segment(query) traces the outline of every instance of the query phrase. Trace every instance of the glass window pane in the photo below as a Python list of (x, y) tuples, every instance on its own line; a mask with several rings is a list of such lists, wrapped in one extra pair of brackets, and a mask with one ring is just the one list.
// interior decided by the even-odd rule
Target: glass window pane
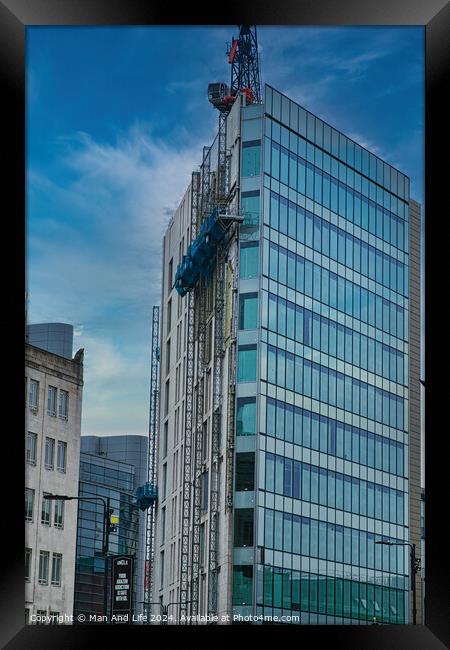
[(252, 141), (242, 143), (242, 176), (244, 177), (260, 175), (261, 144), (260, 141)]
[(259, 255), (259, 248), (258, 243), (254, 242), (241, 243), (239, 264), (240, 270), (240, 278), (245, 279), (256, 278), (258, 277)]
[[(237, 424), (237, 435), (256, 435), (256, 399), (252, 398), (241, 398), (237, 400), (237, 416), (236, 420)], [(268, 414), (269, 412), (269, 404), (268, 406)], [(269, 423), (268, 426), (268, 433), (269, 431)]]

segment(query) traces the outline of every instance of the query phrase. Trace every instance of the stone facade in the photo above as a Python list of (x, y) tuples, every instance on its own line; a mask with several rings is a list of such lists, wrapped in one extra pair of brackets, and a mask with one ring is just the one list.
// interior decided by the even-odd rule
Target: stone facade
[[(25, 433), (26, 461), (25, 488), (30, 499), (25, 518), (25, 548), (27, 549), (25, 601), (26, 619), (32, 624), (37, 613), (72, 615), (73, 611), (74, 580), (77, 516), (77, 501), (58, 502), (51, 500), (46, 502), (49, 515), (43, 517), (43, 493), (77, 496), (78, 491), (83, 379), (83, 350), (79, 350), (73, 359), (68, 359), (27, 344), (26, 349), (26, 429)], [(62, 517), (57, 517), (56, 509), (61, 503), (64, 509)], [(54, 404), (49, 399), (49, 392), (54, 394)], [(41, 553), (48, 553), (41, 561)], [(45, 571), (46, 557), (49, 565)]]

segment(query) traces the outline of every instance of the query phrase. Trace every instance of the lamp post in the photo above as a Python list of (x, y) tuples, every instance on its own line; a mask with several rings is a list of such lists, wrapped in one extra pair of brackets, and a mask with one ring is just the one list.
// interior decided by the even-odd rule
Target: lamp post
[(381, 540), (374, 543), (383, 545), (392, 546), (396, 545), (409, 546), (410, 548), (410, 572), (411, 586), (413, 605), (412, 611), (413, 623), (415, 626), (417, 623), (416, 591), (416, 582), (415, 575), (419, 572), (420, 566), (420, 559), (416, 558), (416, 547), (414, 543), (406, 542), (395, 542), (381, 541)]
[[(164, 606), (162, 606), (162, 614), (168, 616), (168, 608), (173, 605), (190, 604), (191, 604), (192, 601), (184, 601), (184, 603), (180, 601), (173, 601), (175, 602), (171, 602)], [(167, 622), (165, 622), (161, 624), (167, 624)]]
[[(168, 624), (162, 620), (164, 616), (168, 616), (168, 608), (173, 605), (175, 605), (184, 604), (180, 601), (176, 602), (171, 602), (165, 605), (160, 602), (148, 602), (144, 600), (140, 602), (140, 604), (151, 605), (158, 605), (160, 606), (161, 618), (161, 622), (162, 626)], [(184, 605), (185, 604), (189, 604), (192, 602), (190, 601), (185, 601)], [(147, 624), (150, 624), (149, 623), (147, 619)], [(148, 612), (148, 608), (147, 606), (147, 610)]]
[(161, 602), (149, 601), (143, 600), (145, 601), (139, 601), (138, 605), (139, 604), (143, 604), (145, 607), (145, 611), (147, 612), (146, 616), (146, 620), (145, 622), (147, 625), (150, 624), (148, 617), (149, 613), (150, 605), (158, 605), (160, 608), (161, 612), (161, 616), (163, 615), (164, 611), (164, 607)]
[(102, 554), (105, 560), (104, 585), (104, 615), (107, 616), (107, 610), (108, 590), (107, 586), (108, 576), (108, 563), (109, 541), (109, 535), (112, 530), (110, 522), (110, 517), (112, 513), (112, 509), (110, 507), (110, 497), (81, 497), (62, 495), (46, 494), (43, 499), (69, 501), (69, 500), (88, 501), (101, 501), (103, 505), (103, 519), (102, 542)]

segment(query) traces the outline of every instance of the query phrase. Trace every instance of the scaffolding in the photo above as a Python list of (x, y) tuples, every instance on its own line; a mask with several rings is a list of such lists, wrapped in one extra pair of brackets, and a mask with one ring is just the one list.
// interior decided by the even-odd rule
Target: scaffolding
[[(182, 616), (187, 614), (189, 582), (189, 547), (191, 512), (191, 485), (192, 463), (193, 431), (194, 412), (193, 414), (194, 394), (195, 329), (195, 312), (194, 295), (191, 291), (188, 295), (187, 320), (187, 330), (186, 334), (187, 344), (186, 367), (185, 415), (184, 432), (183, 498), (182, 507), (182, 526), (180, 564), (180, 612)], [(195, 171), (192, 175), (191, 192), (191, 223), (190, 227), (191, 243), (195, 240), (197, 232), (200, 194), (200, 173)]]
[(136, 500), (141, 509), (147, 509), (146, 528), (145, 580), (144, 585), (144, 604), (148, 621), (150, 617), (150, 610), (152, 599), (154, 576), (155, 534), (157, 499), (157, 458), (159, 411), (159, 361), (160, 357), (159, 344), (159, 306), (153, 306), (152, 330), (151, 371), (148, 455), (147, 483), (136, 492)]
[[(207, 278), (202, 277), (195, 288), (194, 297), (196, 308), (196, 328), (197, 348), (196, 371), (196, 391), (195, 412), (196, 416), (194, 470), (193, 482), (192, 525), (191, 578), (191, 615), (196, 616), (198, 612), (200, 569), (200, 539), (202, 483), (202, 454), (206, 364), (205, 355), (206, 333), (206, 320)], [(203, 147), (203, 160), (201, 168), (201, 204), (200, 219), (202, 224), (211, 210), (211, 172), (210, 165), (211, 147)]]
[[(220, 474), (222, 443), (222, 424), (226, 315), (226, 268), (230, 270), (231, 284), (231, 315), (227, 380), (228, 394), (226, 404), (227, 410), (225, 464), (225, 513), (232, 510), (236, 369), (238, 254), (239, 224), (244, 220), (236, 208), (233, 212), (229, 209), (239, 191), (238, 186), (230, 193), (230, 168), (226, 145), (227, 118), (234, 102), (242, 92), (248, 102), (260, 101), (259, 67), (257, 51), (256, 29), (241, 25), (239, 39), (232, 44), (232, 94), (226, 96), (226, 84), (210, 84), (208, 95), (212, 103), (219, 111), (217, 169), (211, 170), (212, 147), (204, 147), (200, 171), (192, 174), (190, 243), (176, 271), (174, 286), (181, 297), (188, 296), (183, 484), (181, 549), (180, 558), (180, 617), (188, 614), (195, 619), (199, 611), (202, 497), (206, 494), (202, 487), (202, 473), (206, 467), (202, 463), (207, 442), (204, 425), (205, 415), (205, 394), (210, 389), (206, 381), (210, 354), (206, 355), (207, 331), (207, 301), (209, 288), (214, 290), (214, 324), (212, 370), (212, 410), (209, 464), (208, 537), (204, 541), (208, 549), (208, 615), (216, 614), (218, 609), (219, 552)], [(228, 260), (228, 251), (233, 240), (236, 247), (234, 259)], [(239, 206), (239, 194), (235, 202)]]

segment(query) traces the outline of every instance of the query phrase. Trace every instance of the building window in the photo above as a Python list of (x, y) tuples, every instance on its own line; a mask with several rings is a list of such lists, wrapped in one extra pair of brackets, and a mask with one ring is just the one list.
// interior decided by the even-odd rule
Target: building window
[(65, 501), (57, 499), (59, 500), (55, 500), (54, 519), (54, 527), (62, 529), (64, 526), (64, 513)]
[(54, 460), (55, 440), (46, 436), (45, 451), (45, 465), (46, 469), (53, 470), (54, 468)]
[(252, 382), (256, 381), (257, 355), (257, 350), (256, 345), (247, 345), (243, 346), (240, 346), (238, 352), (238, 383), (248, 382)]
[(167, 456), (168, 444), (168, 421), (167, 419), (164, 423), (162, 451), (162, 458), (164, 458)]
[(241, 195), (241, 209), (244, 217), (243, 226), (255, 226), (259, 224), (260, 200), (260, 196), (259, 191), (253, 191), (251, 192), (243, 192)]
[(200, 566), (204, 567), (205, 561), (205, 525), (203, 522), (200, 527), (200, 536), (199, 543), (200, 541), (199, 547), (200, 545), (199, 554), (199, 560)]
[(241, 398), (237, 400), (237, 435), (256, 435), (256, 402), (255, 398)]
[(161, 508), (161, 544), (162, 546), (165, 542), (165, 538), (166, 518), (166, 507)]
[(252, 452), (236, 453), (236, 491), (254, 491), (254, 480), (255, 454)]
[(29, 608), (25, 608), (25, 624), (28, 625), (29, 623), (30, 612)]
[(254, 141), (244, 142), (242, 145), (242, 177), (255, 176), (260, 175), (261, 144), (260, 139)]
[(30, 432), (27, 433), (26, 456), (26, 462), (31, 465), (36, 465), (37, 440), (37, 434)]
[(240, 295), (239, 329), (245, 330), (248, 329), (256, 329), (258, 324), (258, 293), (249, 293)]
[(38, 580), (39, 584), (48, 584), (49, 560), (49, 551), (40, 551), (39, 560), (39, 575)]
[(253, 279), (258, 277), (259, 259), (259, 244), (256, 242), (247, 242), (241, 244), (240, 251), (240, 259), (239, 263), (240, 269), (240, 279)]
[[(164, 589), (164, 551), (161, 551), (160, 556), (160, 589)], [(161, 598), (162, 600), (162, 595)]]
[(247, 508), (243, 509), (235, 509), (234, 534), (234, 547), (246, 547), (253, 546), (253, 526), (254, 510), (251, 508)]
[(170, 386), (170, 382), (169, 378), (166, 382), (165, 387), (165, 408), (164, 415), (168, 415), (169, 407), (169, 400)]
[(30, 548), (26, 548), (25, 551), (25, 579), (26, 581), (30, 581), (31, 577), (31, 571), (32, 553), (32, 549)]
[(59, 418), (66, 420), (68, 419), (68, 413), (69, 395), (68, 391), (63, 390), (59, 390)]
[(166, 375), (169, 374), (170, 370), (171, 352), (171, 343), (170, 338), (166, 343)]
[(57, 625), (58, 623), (58, 618), (60, 613), (57, 611), (50, 611), (49, 613), (50, 619), (49, 623), (51, 624), (49, 625)]
[(45, 494), (49, 494), (44, 492), (43, 495), (42, 501), (41, 518), (41, 522), (43, 525), (50, 526), (51, 524), (51, 500), (45, 498)]
[(208, 508), (208, 493), (209, 475), (208, 471), (201, 473), (201, 511), (205, 513)]
[(47, 610), (36, 610), (37, 620), (36, 619), (36, 624), (46, 624), (46, 622)]
[(67, 443), (63, 441), (58, 441), (57, 452), (57, 470), (61, 472), (66, 472), (67, 449)]
[(169, 261), (168, 268), (168, 280), (167, 291), (169, 295), (172, 289), (173, 267), (173, 258)]
[[(167, 305), (167, 334), (169, 334), (171, 329), (172, 311), (172, 299), (169, 299)], [(170, 293), (170, 289), (169, 287), (169, 291)]]
[(34, 411), (38, 411), (39, 401), (39, 382), (34, 380), (29, 380), (29, 408)]
[(208, 440), (208, 422), (204, 422), (202, 428), (202, 462), (206, 463), (208, 456), (208, 451), (209, 447)]
[(162, 470), (162, 493), (161, 497), (163, 501), (166, 498), (167, 480), (167, 463), (164, 463)]
[(29, 521), (33, 521), (34, 501), (34, 497), (35, 491), (29, 488), (25, 488), (25, 520)]
[(233, 592), (232, 605), (252, 605), (253, 565), (233, 566)]
[(62, 558), (62, 554), (58, 553), (52, 553), (52, 569), (51, 584), (55, 586), (61, 586), (61, 574)]
[(57, 392), (57, 388), (49, 385), (48, 390), (48, 397), (47, 412), (49, 416), (56, 417)]

